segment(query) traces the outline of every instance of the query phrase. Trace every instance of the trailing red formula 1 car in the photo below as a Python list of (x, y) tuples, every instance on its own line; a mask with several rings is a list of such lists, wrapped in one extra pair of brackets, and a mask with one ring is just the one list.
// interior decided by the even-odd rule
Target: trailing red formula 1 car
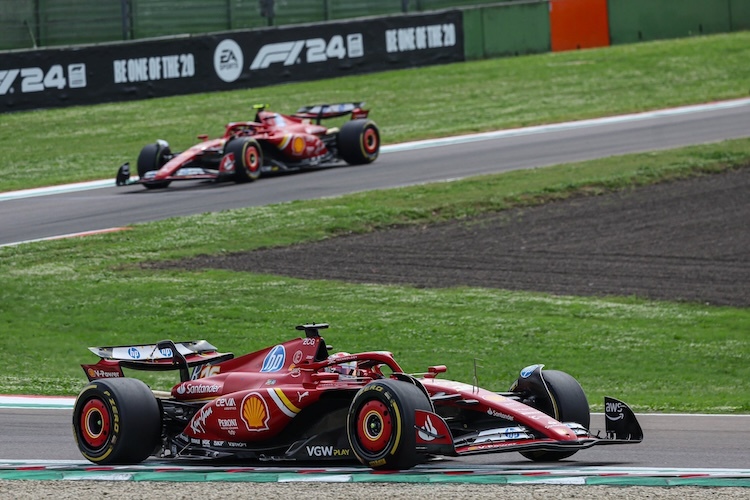
[[(297, 171), (335, 165), (342, 160), (351, 165), (369, 164), (379, 156), (380, 137), (377, 125), (367, 118), (369, 110), (363, 109), (364, 102), (301, 107), (294, 115), (286, 115), (266, 110), (264, 106), (257, 106), (255, 121), (235, 122), (227, 124), (223, 137), (209, 140), (207, 135), (198, 136), (201, 142), (182, 152), (172, 152), (168, 143), (161, 139), (141, 149), (137, 162), (138, 179), (131, 179), (130, 166), (127, 162), (119, 168), (116, 179), (117, 186), (140, 184), (149, 189), (166, 188), (172, 181), (206, 179), (215, 181), (230, 180), (237, 182), (251, 182), (268, 173)], [(322, 124), (322, 120), (352, 115), (341, 127), (328, 128)]]
[[(319, 332), (328, 324), (298, 325), (305, 336), (236, 358), (230, 353), (220, 353), (206, 341), (180, 342), (165, 341), (152, 345), (91, 348), (101, 359), (94, 365), (82, 365), (90, 381), (75, 400), (73, 427), (78, 447), (85, 458), (97, 464), (136, 464), (153, 455), (162, 459), (227, 459), (235, 462), (248, 461), (300, 462), (323, 461), (357, 461), (376, 469), (408, 469), (432, 457), (515, 451), (535, 461), (556, 461), (595, 445), (638, 443), (644, 437), (634, 414), (624, 402), (605, 397), (605, 434), (591, 433), (588, 399), (575, 379), (563, 372), (542, 369), (542, 364), (525, 367), (508, 392), (494, 392), (471, 385), (437, 378), (447, 367), (433, 365), (420, 377), (405, 374), (389, 351), (332, 354)], [(140, 379), (123, 377), (123, 368), (146, 370), (180, 370), (181, 381), (168, 392), (151, 391)]]

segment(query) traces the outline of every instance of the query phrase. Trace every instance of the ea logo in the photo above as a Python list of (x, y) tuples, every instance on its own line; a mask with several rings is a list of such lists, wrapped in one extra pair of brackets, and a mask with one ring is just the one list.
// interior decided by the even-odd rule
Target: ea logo
[(230, 83), (235, 81), (241, 76), (244, 60), (243, 53), (239, 45), (233, 40), (229, 39), (225, 39), (218, 44), (215, 50), (214, 57), (214, 66), (217, 76), (225, 82)]

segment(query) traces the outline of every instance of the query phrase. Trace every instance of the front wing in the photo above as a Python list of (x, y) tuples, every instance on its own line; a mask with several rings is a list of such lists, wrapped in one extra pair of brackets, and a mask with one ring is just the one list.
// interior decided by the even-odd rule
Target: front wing
[(547, 437), (541, 437), (528, 428), (521, 425), (501, 427), (473, 432), (453, 438), (447, 422), (435, 413), (419, 410), (416, 415), (417, 449), (423, 453), (436, 455), (459, 456), (488, 453), (542, 451), (565, 451), (585, 449), (597, 445), (636, 444), (643, 440), (643, 432), (632, 410), (624, 402), (605, 396), (605, 435), (593, 434), (578, 423), (564, 423), (575, 432), (577, 440), (562, 441)]
[(218, 170), (199, 167), (186, 167), (178, 169), (174, 174), (154, 181), (153, 176), (157, 171), (155, 170), (146, 174), (153, 174), (149, 177), (148, 175), (143, 178), (131, 178), (130, 167), (129, 163), (125, 163), (119, 167), (115, 182), (116, 186), (126, 186), (138, 184), (148, 184), (154, 182), (160, 183), (184, 180), (218, 180), (225, 176), (231, 175), (224, 175)]

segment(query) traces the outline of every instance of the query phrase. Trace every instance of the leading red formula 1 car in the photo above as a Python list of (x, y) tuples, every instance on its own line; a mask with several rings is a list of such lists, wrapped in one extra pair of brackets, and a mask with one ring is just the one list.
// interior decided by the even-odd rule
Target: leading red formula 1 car
[[(102, 359), (94, 365), (82, 365), (90, 381), (77, 397), (73, 415), (73, 432), (83, 457), (97, 464), (136, 464), (153, 455), (162, 459), (228, 459), (232, 461), (330, 462), (355, 460), (375, 469), (408, 469), (434, 456), (458, 456), (482, 453), (516, 451), (535, 461), (556, 461), (595, 445), (638, 443), (644, 436), (634, 414), (624, 402), (605, 397), (605, 430), (603, 435), (591, 433), (588, 401), (580, 385), (568, 374), (534, 365), (524, 368), (508, 392), (494, 392), (476, 386), (438, 378), (446, 366), (432, 366), (420, 377), (406, 374), (388, 351), (331, 354), (319, 332), (326, 324), (298, 325), (305, 336), (238, 357), (218, 351), (206, 341), (180, 342), (165, 341), (152, 345), (91, 348)], [(153, 391), (137, 378), (123, 378), (122, 368), (149, 370), (180, 370), (181, 380), (168, 392)]]
[[(230, 180), (237, 182), (250, 182), (256, 180), (264, 173), (287, 172), (331, 166), (342, 160), (351, 165), (369, 164), (379, 156), (380, 137), (377, 125), (367, 118), (369, 111), (363, 108), (364, 102), (301, 107), (294, 115), (286, 115), (266, 110), (264, 106), (258, 106), (254, 121), (234, 122), (227, 124), (222, 138), (210, 139), (205, 135), (198, 136), (201, 142), (182, 152), (172, 152), (168, 143), (161, 139), (141, 149), (137, 162), (138, 179), (131, 179), (130, 164), (126, 163), (119, 168), (116, 178), (116, 186), (140, 184), (149, 189), (166, 188), (172, 181), (206, 179), (215, 181)], [(352, 117), (340, 127), (325, 127), (322, 120), (347, 116)]]

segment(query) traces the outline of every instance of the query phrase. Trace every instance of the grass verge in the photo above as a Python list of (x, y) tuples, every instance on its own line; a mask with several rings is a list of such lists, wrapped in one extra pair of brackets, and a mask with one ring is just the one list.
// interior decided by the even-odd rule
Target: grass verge
[[(142, 261), (187, 257), (201, 253), (239, 251), (377, 229), (398, 224), (429, 223), (573, 196), (583, 196), (743, 167), (750, 161), (750, 138), (668, 151), (625, 156), (465, 180), (193, 216), (134, 226), (130, 231), (82, 238), (0, 248), (0, 393), (75, 394), (85, 381), (78, 364), (95, 361), (86, 346), (205, 338), (224, 350), (245, 353), (292, 337), (294, 324), (313, 321), (332, 323), (325, 339), (340, 351), (391, 350), (407, 371), (420, 372), (429, 364), (448, 364), (448, 378), (471, 383), (474, 359), (478, 359), (480, 385), (504, 391), (522, 367), (537, 362), (569, 372), (580, 380), (597, 410), (605, 393), (623, 398), (641, 411), (750, 412), (750, 343), (750, 310), (644, 301), (636, 297), (594, 299), (471, 288), (430, 290), (398, 286), (360, 285), (208, 270), (199, 272), (157, 271), (140, 268)], [(164, 386), (166, 379), (151, 379), (153, 385)]]
[(750, 31), (727, 34), (521, 57), (498, 59), (339, 78), (331, 80), (91, 106), (0, 114), (3, 160), (0, 166), (0, 192), (62, 183), (114, 177), (117, 167), (125, 161), (134, 162), (142, 146), (159, 138), (168, 140), (176, 151), (194, 144), (198, 134), (220, 135), (226, 122), (251, 119), (253, 103), (270, 103), (277, 112), (292, 112), (302, 105), (314, 103), (365, 100), (372, 109), (372, 117), (379, 125), (386, 143), (612, 115), (747, 96), (750, 91)]

